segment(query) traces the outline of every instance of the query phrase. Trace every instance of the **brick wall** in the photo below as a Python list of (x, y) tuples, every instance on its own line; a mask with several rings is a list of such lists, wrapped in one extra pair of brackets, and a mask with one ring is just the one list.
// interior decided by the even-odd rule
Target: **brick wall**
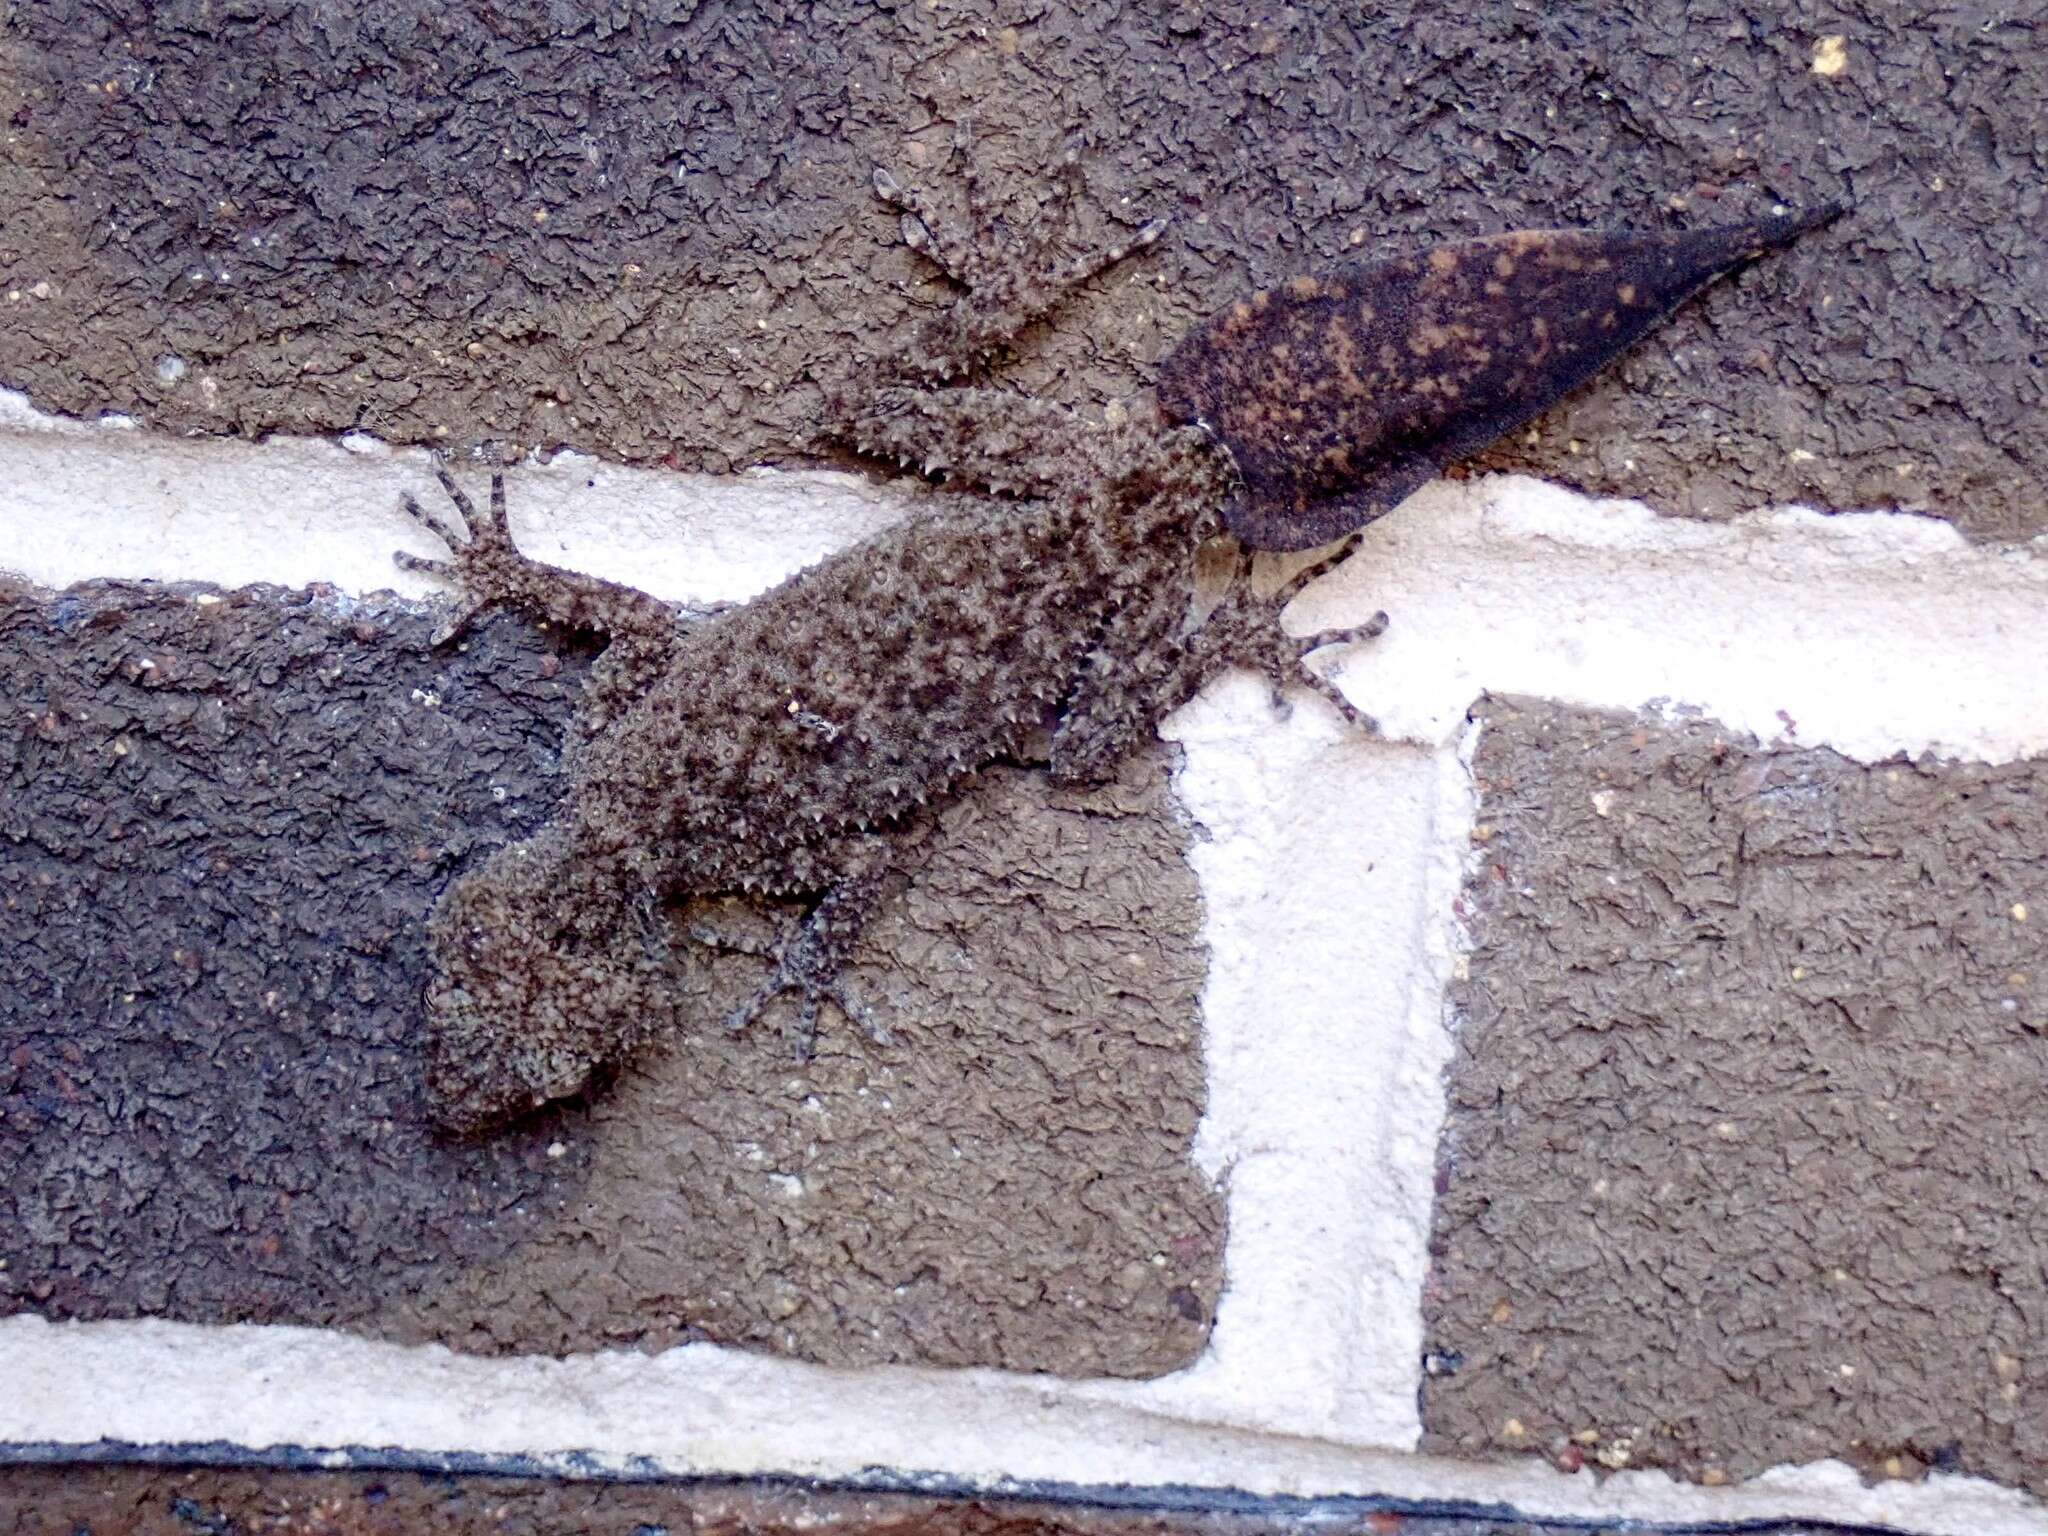
[[(118, 8), (21, 8), (0, 29), (0, 316), (0, 821), (0, 1463), (0, 1512), (22, 1528), (384, 1530), (683, 1524), (1350, 1524), (1433, 1533), (1627, 1526), (2045, 1530), (2042, 1035), (2048, 1011), (2048, 582), (2041, 469), (2040, 35), (2019, 23), (1834, 11), (1763, 18), (1648, 3), (1538, 17), (1062, 10), (1039, 17), (634, 10), (611, 32), (463, 8), (321, 25), (294, 11), (191, 28)], [(1027, 753), (959, 795), (854, 956), (873, 1037), (833, 1015), (808, 1058), (790, 1007), (731, 1037), (718, 1020), (760, 977), (747, 955), (698, 955), (657, 1040), (581, 1096), (482, 1138), (433, 1129), (418, 1043), (428, 910), (453, 876), (547, 819), (592, 646), (504, 615), (437, 646), (435, 585), (389, 564), (422, 541), (398, 497), (435, 495), (424, 444), (504, 458), (521, 547), (680, 602), (736, 602), (952, 493), (819, 456), (822, 393), (936, 294), (865, 196), (867, 166), (896, 164), (950, 197), (944, 146), (971, 113), (989, 181), (1031, 202), (1061, 137), (1087, 137), (1091, 231), (1177, 214), (1157, 261), (1119, 268), (1027, 345), (1008, 379), (1050, 397), (1100, 402), (1142, 385), (1162, 344), (1231, 293), (1377, 241), (1541, 222), (1688, 223), (1774, 199), (1853, 194), (1852, 220), (1717, 291), (1469, 476), (1425, 487), (1289, 610), (1297, 632), (1393, 617), (1381, 640), (1316, 662), (1384, 731), (1363, 737), (1313, 694), (1222, 676), (1099, 789), (1058, 788)], [(983, 1499), (784, 1503), (780, 1479)], [(738, 1479), (715, 1510), (688, 1479)]]

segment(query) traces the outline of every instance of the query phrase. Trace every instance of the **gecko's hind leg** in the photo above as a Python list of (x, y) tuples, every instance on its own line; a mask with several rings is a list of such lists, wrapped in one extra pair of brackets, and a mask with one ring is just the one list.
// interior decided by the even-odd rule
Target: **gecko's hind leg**
[(775, 999), (789, 992), (799, 996), (800, 1059), (809, 1060), (814, 1052), (822, 1006), (830, 1002), (876, 1044), (890, 1044), (888, 1033), (874, 1022), (871, 1012), (847, 987), (842, 974), (884, 884), (882, 871), (872, 870), (854, 875), (832, 888), (809, 912), (787, 927), (778, 942), (766, 943), (745, 935), (723, 931), (706, 919), (692, 925), (689, 936), (708, 947), (768, 960), (770, 973), (750, 997), (729, 1012), (723, 1024), (729, 1034), (743, 1033)]
[(1286, 709), (1285, 688), (1304, 685), (1325, 698), (1354, 726), (1377, 735), (1378, 722), (1355, 706), (1335, 684), (1307, 666), (1310, 654), (1332, 646), (1361, 643), (1376, 638), (1388, 628), (1389, 616), (1381, 610), (1361, 624), (1295, 636), (1286, 633), (1280, 618), (1294, 598), (1345, 560), (1357, 548), (1361, 536), (1353, 534), (1329, 554), (1294, 573), (1269, 595), (1258, 595), (1252, 585), (1252, 551), (1243, 550), (1230, 590), (1191, 638), (1191, 649), (1209, 653), (1223, 665), (1243, 666), (1261, 673), (1269, 681), (1276, 709)]
[[(1035, 319), (1052, 309), (1068, 291), (1154, 242), (1167, 226), (1165, 218), (1148, 221), (1123, 242), (1063, 260), (1057, 253), (1065, 243), (1072, 197), (1064, 195), (1050, 207), (1036, 236), (1012, 243), (982, 205), (977, 175), (969, 173), (970, 226), (964, 228), (940, 217), (920, 191), (904, 187), (889, 171), (877, 167), (872, 182), (876, 195), (901, 210), (904, 241), (928, 257), (966, 290), (951, 309), (922, 326), (897, 362), (899, 373), (934, 384), (959, 377), (984, 365), (1000, 348)], [(1062, 178), (1078, 178), (1078, 167), (1071, 153), (1061, 161)]]
[(1111, 619), (1085, 663), (1052, 741), (1051, 769), (1055, 778), (1070, 782), (1099, 780), (1168, 713), (1190, 699), (1216, 673), (1238, 665), (1258, 672), (1268, 681), (1277, 709), (1286, 709), (1285, 689), (1304, 685), (1325, 698), (1354, 726), (1376, 735), (1379, 727), (1330, 681), (1307, 666), (1307, 657), (1323, 648), (1372, 640), (1387, 628), (1387, 614), (1379, 612), (1362, 624), (1300, 636), (1287, 634), (1280, 616), (1295, 597), (1351, 553), (1355, 539), (1291, 577), (1268, 596), (1253, 587), (1251, 551), (1241, 551), (1237, 570), (1222, 600), (1190, 631), (1185, 592), (1170, 587), (1126, 603)]

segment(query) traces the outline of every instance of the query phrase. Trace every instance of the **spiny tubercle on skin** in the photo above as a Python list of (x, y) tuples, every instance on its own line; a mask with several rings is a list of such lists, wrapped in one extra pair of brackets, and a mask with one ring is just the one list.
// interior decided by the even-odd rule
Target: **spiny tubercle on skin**
[[(963, 287), (957, 304), (923, 326), (896, 360), (838, 401), (835, 431), (848, 441), (1026, 497), (933, 509), (803, 571), (748, 605), (711, 616), (676, 615), (640, 592), (529, 561), (511, 542), (499, 481), (483, 514), (443, 475), (468, 530), (407, 505), (453, 552), (444, 562), (400, 557), (461, 587), (465, 617), (496, 602), (608, 634), (554, 819), (458, 878), (434, 912), (428, 1001), (430, 1090), (446, 1125), (474, 1131), (581, 1088), (593, 1070), (658, 1036), (689, 1031), (663, 904), (703, 897), (799, 898), (813, 905), (773, 957), (761, 990), (727, 1022), (741, 1026), (782, 991), (799, 995), (806, 1029), (827, 1000), (864, 1019), (838, 980), (867, 910), (915, 859), (935, 802), (1050, 729), (1050, 771), (1063, 780), (1100, 780), (1218, 670), (1246, 666), (1282, 688), (1308, 687), (1359, 726), (1372, 724), (1304, 659), (1319, 647), (1371, 640), (1387, 619), (1304, 638), (1285, 634), (1280, 612), (1343, 548), (1263, 595), (1251, 586), (1248, 547), (1223, 601), (1192, 623), (1196, 554), (1231, 522), (1249, 548), (1323, 543), (1387, 509), (1378, 502), (1566, 388), (1713, 272), (1788, 235), (1771, 225), (1685, 237), (1540, 233), (1446, 246), (1427, 256), (1295, 283), (1199, 327), (1164, 365), (1158, 414), (1135, 413), (1103, 426), (1050, 403), (953, 382), (983, 366), (1023, 327), (1124, 251), (1059, 263), (1053, 234), (1006, 250), (992, 227), (953, 229), (912, 192), (877, 177), (923, 250)], [(706, 927), (691, 939), (747, 949)], [(1502, 254), (1541, 281), (1498, 270)]]

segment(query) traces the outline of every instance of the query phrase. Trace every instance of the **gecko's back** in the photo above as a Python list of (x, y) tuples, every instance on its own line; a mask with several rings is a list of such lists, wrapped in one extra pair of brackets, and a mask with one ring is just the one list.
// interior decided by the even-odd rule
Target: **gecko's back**
[(1087, 647), (1106, 580), (1097, 543), (1084, 535), (1085, 510), (1072, 505), (983, 502), (927, 513), (805, 571), (703, 629), (682, 647), (669, 674), (580, 758), (572, 812), (588, 847), (628, 858), (665, 889), (795, 888), (813, 884), (835, 837), (908, 816), (960, 778), (1017, 747), (1062, 698)]

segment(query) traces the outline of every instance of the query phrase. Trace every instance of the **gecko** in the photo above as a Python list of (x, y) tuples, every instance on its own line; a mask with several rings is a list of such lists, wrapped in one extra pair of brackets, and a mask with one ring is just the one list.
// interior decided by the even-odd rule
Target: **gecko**
[[(406, 496), (403, 510), (447, 548), (441, 559), (398, 551), (399, 565), (449, 582), (461, 599), (438, 641), (499, 605), (606, 638), (565, 751), (566, 789), (550, 821), (455, 878), (430, 917), (426, 1076), (434, 1115), (452, 1132), (476, 1133), (584, 1088), (592, 1075), (674, 1025), (672, 944), (745, 948), (770, 962), (766, 979), (723, 1023), (741, 1030), (779, 995), (796, 996), (807, 1041), (825, 1004), (867, 1022), (839, 976), (865, 920), (891, 879), (912, 864), (937, 807), (982, 769), (1050, 739), (1049, 773), (1060, 782), (1099, 781), (1219, 671), (1247, 667), (1267, 679), (1276, 706), (1306, 687), (1361, 731), (1375, 725), (1309, 658), (1383, 633), (1386, 613), (1345, 629), (1290, 636), (1281, 619), (1292, 600), (1351, 553), (1363, 527), (1430, 477), (1554, 402), (1708, 281), (1834, 215), (1834, 208), (1682, 234), (1544, 230), (1485, 237), (1293, 280), (1232, 305), (1195, 329), (1162, 361), (1155, 393), (1099, 418), (980, 381), (1010, 343), (1072, 291), (1159, 239), (1164, 220), (1081, 257), (1065, 256), (1072, 194), (1051, 201), (1036, 226), (1011, 238), (969, 178), (967, 220), (946, 220), (923, 194), (876, 170), (873, 191), (897, 210), (903, 237), (957, 287), (957, 298), (836, 399), (828, 434), (860, 452), (991, 494), (932, 505), (743, 604), (711, 612), (683, 612), (635, 589), (531, 560), (512, 541), (500, 473), (481, 512), (443, 464), (435, 470), (460, 524)], [(679, 938), (668, 904), (715, 896), (804, 905), (774, 945), (698, 927)], [(1197, 552), (1236, 542), (1230, 583), (1205, 613), (1197, 605)], [(1273, 585), (1254, 580), (1257, 552), (1332, 547)]]

